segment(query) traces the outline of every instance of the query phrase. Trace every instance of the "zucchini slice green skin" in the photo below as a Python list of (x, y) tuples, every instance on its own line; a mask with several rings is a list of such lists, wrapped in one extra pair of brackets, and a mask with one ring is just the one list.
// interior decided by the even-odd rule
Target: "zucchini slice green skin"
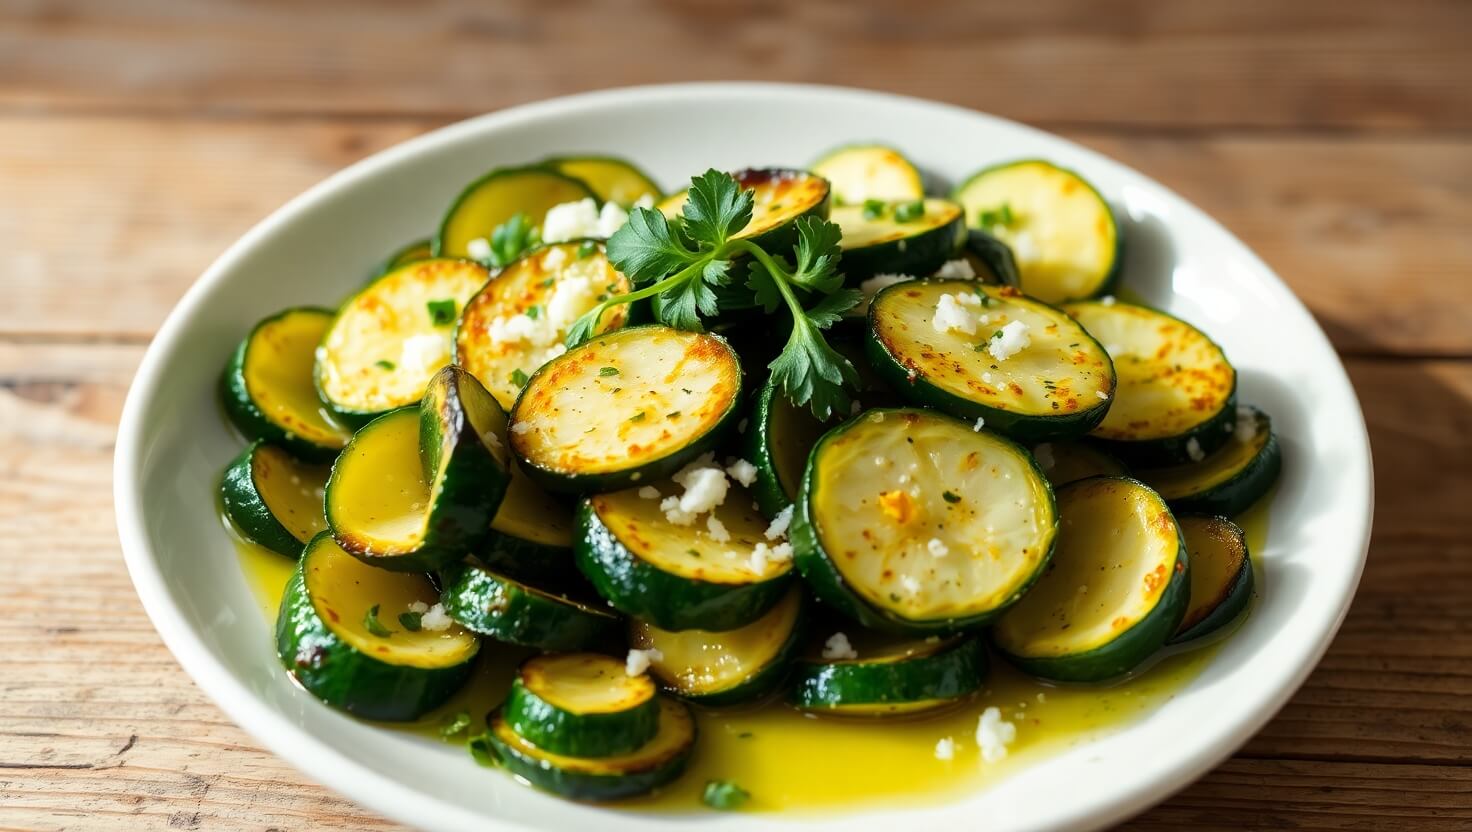
[[(1021, 295), (1013, 288), (988, 286), (971, 281), (924, 279), (899, 283), (878, 291), (870, 305), (866, 354), (875, 370), (908, 400), (971, 421), (981, 419), (986, 426), (1025, 443), (1083, 436), (1104, 421), (1112, 402), (1116, 383), (1114, 367), (1107, 350), (1067, 315), (1057, 309)], [(938, 332), (931, 323), (938, 302), (947, 294), (957, 297), (974, 296), (982, 299), (975, 311), (989, 321), (970, 334), (957, 330)], [(1013, 319), (1029, 323), (1031, 344), (1005, 360), (996, 360), (986, 349), (1002, 326)]]
[(979, 277), (985, 282), (1012, 286), (1020, 289), (1021, 278), (1012, 248), (994, 236), (980, 229), (969, 229), (966, 233), (964, 248), (965, 253)]
[[(593, 653), (573, 653), (529, 658), (519, 670), (501, 712), (511, 731), (541, 749), (555, 754), (579, 757), (606, 757), (633, 752), (654, 738), (658, 730), (660, 712), (655, 686), (648, 676), (627, 677), (623, 663), (605, 655)], [(568, 703), (558, 703), (554, 698), (560, 686), (596, 686), (603, 678), (611, 696), (627, 699), (617, 704), (627, 706), (612, 710), (576, 710)]]
[(908, 713), (948, 706), (980, 689), (990, 669), (985, 641), (975, 636), (962, 636), (933, 646), (920, 643), (912, 655), (872, 660), (863, 658), (839, 660), (805, 659), (796, 663), (794, 687), (789, 700), (797, 707), (810, 712), (849, 715), (883, 716), (887, 713)]
[[(551, 360), (532, 375), (512, 409), (510, 443), (523, 472), (548, 492), (578, 494), (609, 492), (662, 479), (717, 445), (741, 418), (742, 371), (738, 355), (723, 338), (705, 333), (682, 332), (658, 324), (624, 328), (601, 335)], [(665, 378), (677, 359), (687, 384), (697, 373), (705, 375), (706, 391), (669, 383)], [(629, 454), (628, 446), (639, 446), (639, 454)]]
[(627, 160), (615, 157), (596, 155), (568, 155), (547, 158), (541, 163), (565, 175), (583, 181), (601, 202), (612, 202), (627, 209), (641, 198), (649, 197), (657, 201), (662, 195), (661, 189), (650, 176)]
[[(299, 564), (284, 593), (276, 631), (277, 654), (288, 672), (311, 694), (328, 705), (367, 719), (390, 721), (407, 721), (416, 719), (448, 700), (470, 676), (480, 642), (465, 632), (440, 636), (395, 632), (383, 640), (384, 650), (400, 647), (395, 640), (413, 637), (454, 639), (449, 659), (427, 667), (385, 661), (339, 635), (318, 611), (307, 577), (333, 557), (347, 557), (324, 531), (306, 546)], [(380, 580), (423, 583), (423, 591), (433, 592), (427, 580), (421, 576), (384, 573)], [(342, 610), (337, 627), (347, 626), (362, 619), (362, 610)], [(393, 610), (380, 610), (381, 621), (394, 622)], [(334, 597), (333, 604), (345, 603), (343, 599)]]
[[(280, 448), (257, 439), (244, 449), (226, 469), (222, 477), (221, 494), (224, 511), (236, 530), (249, 541), (294, 559), (300, 556), (303, 546), (326, 526), (317, 489), (325, 487), (328, 471), (326, 466), (303, 464)], [(280, 482), (285, 477), (296, 482)]]
[(924, 198), (923, 180), (915, 165), (895, 149), (881, 144), (855, 144), (837, 147), (827, 152), (811, 165), (811, 172), (830, 181), (835, 201), (847, 205), (861, 204), (867, 200), (900, 201)]
[(432, 249), (432, 239), (426, 238), (408, 243), (390, 255), (374, 273), (374, 279), (380, 277), (405, 265), (429, 259), (433, 256)]
[(1097, 476), (1121, 477), (1130, 475), (1128, 468), (1112, 454), (1088, 440), (1063, 440), (1034, 446), (1032, 452), (1055, 489), (1076, 481)]
[[(1236, 416), (1237, 373), (1220, 347), (1200, 330), (1180, 319), (1151, 308), (1119, 302), (1093, 301), (1066, 304), (1062, 308), (1110, 351), (1117, 380), (1113, 404), (1090, 436), (1135, 468), (1158, 467), (1190, 462), (1221, 447), (1232, 437)], [(1169, 405), (1160, 406), (1170, 396)]]
[[(876, 408), (827, 432), (810, 453), (790, 531), (798, 569), (818, 599), (873, 630), (922, 636), (960, 632), (985, 626), (1018, 601), (1045, 570), (1057, 537), (1057, 514), (1052, 490), (1030, 453), (1006, 438), (929, 410)], [(877, 587), (860, 588), (842, 569), (869, 570), (863, 579), (873, 583), (876, 568), (885, 567), (880, 581), (911, 576), (907, 568), (919, 568), (930, 585), (936, 583), (940, 570), (963, 569), (967, 558), (1004, 557), (1002, 552), (965, 551), (953, 536), (948, 547), (957, 550), (938, 557), (927, 550), (926, 538), (964, 534), (970, 522), (988, 526), (990, 522), (1016, 524), (1020, 530), (1032, 529), (1033, 539), (1019, 551), (1006, 551), (1011, 570), (1007, 575), (989, 577), (987, 587), (961, 587), (959, 571), (942, 585), (966, 596), (965, 602), (932, 600), (925, 610), (902, 610), (905, 601), (901, 591), (940, 595), (942, 589), (917, 581), (917, 588), (905, 588), (903, 580), (888, 588), (886, 598)], [(934, 493), (910, 499), (924, 474), (901, 473), (895, 457), (905, 447), (918, 454), (971, 451), (956, 459), (954, 501)], [(851, 515), (846, 523), (823, 517), (827, 489), (834, 489), (834, 506), (843, 506), (845, 485), (864, 491), (865, 521), (861, 529)], [(872, 450), (865, 444), (883, 431), (895, 431), (892, 449), (882, 445), (871, 453), (891, 467), (863, 466)], [(1009, 506), (1020, 498), (1021, 517), (982, 513), (990, 506)], [(902, 548), (901, 557), (890, 557), (879, 548), (886, 540), (897, 540)], [(855, 543), (849, 531), (858, 527), (864, 544)], [(857, 556), (879, 551), (880, 559)], [(829, 453), (837, 459), (830, 474)], [(1010, 486), (1000, 486), (1002, 472)], [(915, 508), (915, 500), (931, 499)], [(979, 477), (990, 471), (991, 482)], [(932, 464), (939, 477), (940, 463)], [(938, 616), (931, 609), (947, 610)]]
[(280, 446), (301, 460), (319, 462), (330, 461), (346, 444), (351, 433), (325, 418), (316, 399), (313, 377), (314, 350), (333, 319), (333, 312), (315, 307), (292, 307), (257, 323), (232, 354), (221, 376), (221, 399), (229, 420), (250, 440), (261, 439)]
[(1192, 563), (1188, 605), (1183, 619), (1168, 643), (1173, 645), (1196, 642), (1221, 630), (1240, 618), (1248, 609), (1254, 592), (1255, 574), (1244, 533), (1240, 527), (1223, 517), (1181, 515), (1179, 520)]
[[(650, 672), (667, 692), (704, 706), (721, 707), (741, 704), (765, 697), (787, 681), (792, 660), (803, 638), (808, 614), (805, 594), (800, 586), (792, 586), (786, 597), (760, 618), (744, 627), (722, 632), (691, 630), (680, 632), (665, 631), (637, 619), (630, 619), (629, 642), (633, 647), (658, 649), (663, 657), (651, 661)], [(748, 666), (753, 641), (759, 647), (776, 647), (767, 656), (756, 655), (752, 666)], [(733, 657), (745, 672), (738, 678), (730, 679), (728, 667)], [(682, 663), (676, 658), (682, 655), (687, 659)]]
[[(1177, 630), (1189, 601), (1189, 558), (1180, 528), (1163, 499), (1141, 482), (1127, 478), (1096, 477), (1059, 488), (1058, 499), (1063, 528), (1053, 566), (1026, 598), (1002, 616), (991, 631), (993, 645), (1015, 666), (1034, 677), (1063, 682), (1103, 682), (1119, 678), (1143, 664), (1163, 646)], [(1124, 491), (1152, 516), (1136, 524), (1148, 533), (1161, 534), (1161, 548), (1170, 552), (1171, 564), (1159, 563), (1145, 575), (1142, 582), (1154, 599), (1149, 609), (1119, 630), (1119, 616), (1108, 622), (1110, 634), (1101, 644), (1076, 650), (1043, 652), (1025, 643), (1037, 637), (1035, 626), (1040, 616), (1075, 623), (1062, 609), (1076, 609), (1077, 586), (1088, 584), (1095, 595), (1101, 590), (1093, 584), (1099, 568), (1092, 559), (1102, 555), (1098, 546), (1076, 539), (1086, 525), (1078, 522), (1076, 503), (1098, 495), (1110, 500), (1110, 491)], [(1111, 533), (1133, 521), (1117, 521), (1105, 526)], [(1091, 629), (1086, 622), (1074, 630), (1080, 634)], [(1106, 614), (1115, 615), (1120, 611), (1116, 608)]]
[(918, 275), (930, 275), (954, 256), (965, 232), (964, 214), (959, 205), (944, 199), (923, 199), (924, 215), (906, 222), (899, 222), (895, 216), (896, 204), (885, 205), (878, 217), (866, 218), (871, 212), (865, 206), (845, 205), (832, 209), (830, 219), (839, 224), (843, 232), (841, 266), (847, 284), (853, 286), (879, 273)]
[[(1269, 491), (1281, 473), (1282, 463), (1281, 449), (1267, 414), (1251, 406), (1239, 408), (1236, 419), (1236, 427), (1230, 440), (1200, 462), (1166, 468), (1139, 471), (1138, 477), (1156, 489), (1177, 512), (1232, 517), (1244, 511)], [(1254, 428), (1251, 439), (1240, 439), (1247, 419)]]
[(659, 732), (653, 740), (630, 754), (598, 758), (586, 758), (557, 755), (538, 748), (514, 733), (500, 711), (492, 715), (488, 731), (471, 742), (487, 749), (507, 771), (536, 788), (574, 800), (609, 801), (645, 794), (673, 781), (685, 771), (696, 740), (696, 725), (687, 705), (664, 697), (660, 701)]
[(752, 494), (762, 512), (770, 519), (791, 506), (798, 493), (808, 453), (825, 431), (842, 420), (837, 416), (828, 422), (820, 422), (807, 407), (795, 407), (777, 386), (769, 381), (756, 393), (744, 440), (747, 460), (756, 468), (757, 476), (751, 487)]
[(514, 471), (506, 493), (492, 522), (487, 542), (471, 555), (496, 572), (517, 579), (535, 582), (561, 579), (575, 571), (572, 551), (574, 516), (570, 507), (546, 494), (518, 471)]
[[(1089, 183), (1074, 172), (1037, 158), (1002, 163), (979, 171), (956, 187), (951, 197), (965, 207), (970, 225), (981, 227), (1013, 250), (1020, 277), (1019, 288), (1025, 293), (1049, 304), (1103, 295), (1111, 291), (1119, 275), (1124, 240), (1108, 201)], [(987, 213), (1005, 210), (1009, 220), (991, 225), (982, 225)]]
[(661, 629), (678, 631), (696, 629), (716, 631), (731, 630), (752, 623), (773, 607), (783, 597), (793, 575), (790, 570), (779, 571), (774, 577), (742, 583), (720, 583), (674, 574), (644, 559), (622, 542), (600, 513), (603, 497), (583, 499), (577, 511), (578, 533), (574, 549), (577, 565), (600, 595), (622, 613), (648, 621)]
[(618, 641), (621, 619), (605, 610), (505, 576), (477, 564), (453, 563), (440, 570), (443, 588), (441, 602), (449, 615), (467, 629), (501, 642), (551, 651), (571, 651), (607, 646)]
[(469, 243), (476, 238), (489, 238), (495, 229), (519, 213), (527, 213), (533, 225), (540, 229), (547, 211), (557, 205), (597, 197), (586, 183), (544, 165), (495, 169), (470, 183), (450, 206), (433, 241), (434, 257), (469, 258)]

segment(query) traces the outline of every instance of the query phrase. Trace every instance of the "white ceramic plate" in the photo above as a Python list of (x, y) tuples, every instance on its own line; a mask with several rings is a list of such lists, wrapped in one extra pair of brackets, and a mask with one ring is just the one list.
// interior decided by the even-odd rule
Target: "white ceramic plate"
[(240, 446), (223, 425), (215, 399), (215, 378), (232, 347), (256, 320), (285, 306), (339, 301), (388, 251), (430, 231), (462, 185), (488, 168), (574, 151), (629, 156), (671, 189), (705, 168), (804, 163), (835, 144), (873, 138), (900, 147), (938, 179), (949, 182), (998, 160), (1042, 156), (1077, 170), (1098, 186), (1120, 215), (1128, 248), (1124, 281), (1149, 301), (1198, 325), (1222, 344), (1239, 370), (1240, 398), (1269, 410), (1282, 439), (1286, 463), (1265, 552), (1268, 590), (1251, 617), (1200, 676), (1162, 709), (1111, 736), (1061, 754), (963, 800), (920, 808), (873, 810), (833, 816), (699, 815), (699, 822), (726, 830), (790, 828), (974, 828), (979, 817), (991, 831), (1098, 828), (1142, 809), (1198, 777), (1246, 741), (1291, 696), (1326, 649), (1350, 602), (1366, 553), (1372, 510), (1370, 457), (1360, 408), (1337, 356), (1304, 307), (1257, 257), (1204, 213), (1145, 176), (1077, 145), (1011, 122), (935, 103), (853, 90), (762, 84), (700, 84), (617, 90), (554, 100), (480, 117), (425, 135), (358, 163), (303, 194), (253, 228), (212, 265), (173, 310), (147, 353), (126, 403), (116, 452), (115, 495), (121, 540), (136, 588), (163, 639), (200, 686), (242, 727), (309, 776), (386, 815), (423, 828), (497, 830), (590, 828), (609, 831), (688, 828), (693, 817), (615, 812), (553, 799), (474, 766), (463, 752), (356, 722), (319, 704), (290, 683), (273, 655), (272, 642), (216, 517), (214, 497), (218, 473)]

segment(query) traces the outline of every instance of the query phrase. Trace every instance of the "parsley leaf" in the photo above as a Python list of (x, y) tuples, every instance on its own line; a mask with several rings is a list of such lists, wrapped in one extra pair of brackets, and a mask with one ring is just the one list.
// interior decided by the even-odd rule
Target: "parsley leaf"
[(443, 326), (454, 322), (456, 316), (457, 306), (454, 299), (428, 300), (426, 306), (432, 323), (436, 326)]
[(401, 625), (407, 632), (419, 632), (422, 628), (422, 613), (407, 611), (399, 614), (398, 619)]
[(752, 218), (754, 199), (753, 191), (742, 189), (730, 175), (714, 169), (710, 169), (693, 179), (682, 210), (685, 232), (702, 248), (708, 250), (715, 249), (746, 226)]
[(796, 407), (807, 405), (818, 419), (827, 420), (835, 413), (846, 412), (851, 404), (843, 386), (857, 388), (859, 380), (856, 370), (846, 358), (837, 352), (824, 340), (818, 327), (804, 314), (795, 319), (792, 332), (781, 353), (769, 365), (772, 379)]
[(576, 258), (580, 260), (585, 259), (593, 254), (597, 252), (597, 243), (592, 240), (586, 240), (581, 243), (576, 251)]
[(912, 202), (901, 203), (895, 207), (894, 216), (896, 222), (901, 223), (906, 223), (915, 221), (924, 217), (925, 213), (925, 206), (923, 200), (916, 200)]
[(527, 214), (519, 212), (494, 229), (489, 239), (490, 247), (489, 264), (496, 268), (502, 268), (519, 258), (523, 253), (541, 244), (539, 232)]
[(528, 319), (535, 320), (539, 317), (541, 309), (539, 305), (533, 305), (528, 307), (524, 314)]
[(605, 366), (600, 368), (599, 373), (599, 377), (608, 377), (620, 375), (620, 372), (618, 368), (611, 366)]
[(873, 221), (882, 217), (886, 206), (882, 200), (874, 199), (868, 199), (864, 201), (862, 208), (862, 216), (865, 221)]
[(750, 799), (750, 793), (733, 782), (721, 780), (711, 780), (706, 783), (702, 796), (702, 801), (711, 808), (723, 811), (729, 811), (738, 809)]
[(672, 232), (669, 222), (660, 211), (636, 207), (627, 223), (615, 232), (607, 241), (607, 258), (614, 267), (638, 284), (656, 281), (697, 260), (698, 254), (692, 251)]
[(392, 632), (379, 621), (378, 616), (380, 605), (375, 604), (366, 612), (363, 621), (364, 628), (371, 634), (377, 637), (386, 638), (391, 636)]
[(824, 293), (834, 292), (842, 283), (843, 277), (835, 269), (840, 255), (841, 228), (836, 224), (817, 217), (801, 217), (796, 223), (799, 237), (796, 249), (797, 255), (796, 271), (791, 277), (792, 281), (803, 287)]
[(1016, 219), (1008, 202), (1003, 202), (998, 208), (981, 210), (977, 225), (982, 228), (1005, 227), (1013, 225)]
[(509, 376), (510, 381), (519, 388), (525, 386), (529, 379), (528, 375), (521, 369), (517, 367)]
[(961, 497), (953, 492), (946, 490), (942, 495), (945, 502), (952, 504), (959, 503), (961, 499)]
[(375, 362), (375, 366), (381, 369), (392, 371), (396, 368), (395, 363), (386, 359), (381, 359)]

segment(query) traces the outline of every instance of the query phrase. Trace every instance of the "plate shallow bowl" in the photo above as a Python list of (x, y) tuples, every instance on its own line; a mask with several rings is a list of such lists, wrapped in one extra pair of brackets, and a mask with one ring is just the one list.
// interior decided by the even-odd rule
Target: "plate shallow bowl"
[(596, 151), (630, 157), (670, 189), (705, 168), (804, 163), (836, 144), (871, 138), (899, 146), (936, 178), (949, 183), (984, 165), (1011, 158), (1044, 157), (1079, 171), (1101, 189), (1120, 215), (1127, 246), (1123, 283), (1147, 300), (1200, 326), (1222, 345), (1239, 369), (1239, 397), (1271, 412), (1285, 448), (1285, 475), (1276, 494), (1265, 551), (1267, 590), (1251, 617), (1200, 676), (1163, 708), (1109, 736), (1065, 752), (959, 801), (827, 815), (701, 815), (722, 829), (831, 828), (887, 830), (899, 823), (925, 828), (970, 828), (982, 816), (990, 830), (1088, 829), (1118, 821), (1186, 785), (1240, 746), (1282, 706), (1320, 658), (1346, 612), (1364, 563), (1372, 511), (1370, 458), (1362, 414), (1342, 366), (1310, 314), (1264, 263), (1204, 213), (1145, 176), (1070, 142), (1008, 121), (936, 103), (855, 90), (768, 84), (693, 84), (606, 91), (522, 106), (446, 127), (356, 163), (293, 200), (247, 233), (206, 271), (168, 317), (143, 360), (126, 402), (117, 445), (114, 487), (121, 542), (134, 584), (161, 636), (196, 682), (244, 729), (308, 775), (383, 814), (421, 828), (497, 830), (591, 828), (612, 831), (688, 828), (691, 816), (606, 810), (547, 797), (476, 766), (458, 749), (360, 723), (322, 706), (292, 684), (275, 659), (268, 631), (217, 519), (213, 497), (219, 472), (240, 446), (219, 417), (214, 380), (231, 348), (256, 320), (288, 305), (337, 303), (390, 249), (428, 232), (463, 184), (490, 167), (564, 153)]

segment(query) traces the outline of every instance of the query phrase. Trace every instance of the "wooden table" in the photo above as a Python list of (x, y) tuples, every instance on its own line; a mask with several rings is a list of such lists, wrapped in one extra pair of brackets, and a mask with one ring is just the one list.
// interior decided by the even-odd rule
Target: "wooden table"
[(1231, 0), (1217, 2), (805, 3), (720, 4), (691, 2), (315, 3), (0, 0), (0, 553), (0, 827), (30, 829), (367, 829), (390, 825), (308, 781), (253, 743), (198, 691), (162, 645), (135, 597), (120, 559), (110, 495), (114, 429), (125, 390), (151, 334), (183, 290), (228, 243), (289, 197), (351, 161), (452, 120), (525, 101), (596, 87), (683, 79), (760, 78), (849, 84), (928, 96), (1027, 121), (1099, 149), (1177, 189), (1244, 237), (1307, 302), (1341, 350), (1365, 407), (1376, 455), (1377, 519), (1371, 556), (1357, 600), (1331, 651), (1291, 703), (1240, 754), (1166, 803), (1127, 824), (1134, 829), (1472, 829), (1472, 536), (1465, 523), (1472, 503), (1472, 3)]

